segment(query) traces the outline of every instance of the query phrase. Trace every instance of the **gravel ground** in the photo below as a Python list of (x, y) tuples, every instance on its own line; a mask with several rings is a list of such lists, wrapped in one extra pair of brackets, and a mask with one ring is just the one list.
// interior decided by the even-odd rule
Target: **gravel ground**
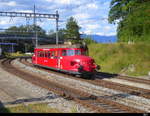
[(93, 112), (81, 106), (73, 101), (69, 101), (45, 89), (39, 87), (32, 84), (9, 73), (5, 71), (0, 67), (0, 100), (3, 104), (5, 106), (10, 106), (11, 104), (20, 103), (24, 102), (24, 100), (28, 100), (28, 102), (34, 102), (32, 103), (39, 102), (48, 102), (50, 107), (55, 108), (56, 108), (62, 112), (71, 112), (86, 113), (91, 113)]
[(67, 78), (53, 74), (37, 69), (30, 67), (20, 63), (20, 62), (17, 61), (19, 60), (16, 60), (12, 63), (17, 66), (18, 66), (22, 69), (28, 70), (28, 72), (36, 74), (36, 72), (39, 76), (39, 74), (42, 75), (44, 75), (40, 77), (55, 81), (56, 82), (61, 82), (61, 84), (65, 84), (66, 86), (66, 82), (69, 87), (73, 87), (74, 88), (76, 87), (78, 89), (82, 89), (82, 90), (95, 95), (100, 96), (111, 95), (110, 99), (116, 100), (118, 102), (123, 104), (128, 105), (132, 107), (147, 111), (148, 112), (150, 112), (150, 101), (149, 99), (145, 99), (145, 98), (132, 95), (110, 89), (98, 86), (96, 86), (92, 84), (85, 82), (81, 82), (77, 80)]

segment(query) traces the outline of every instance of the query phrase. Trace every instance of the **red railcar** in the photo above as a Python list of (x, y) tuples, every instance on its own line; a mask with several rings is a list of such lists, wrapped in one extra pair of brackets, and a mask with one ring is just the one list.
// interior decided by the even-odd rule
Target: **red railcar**
[(90, 76), (95, 73), (97, 68), (99, 68), (100, 67), (96, 65), (94, 59), (90, 58), (92, 57), (87, 56), (87, 52), (88, 52), (87, 48), (82, 45), (78, 44), (76, 45), (42, 45), (36, 48), (35, 48), (33, 57), (32, 58), (32, 63), (35, 65), (44, 67), (52, 69), (61, 71), (72, 74), (77, 75), (90, 75)]

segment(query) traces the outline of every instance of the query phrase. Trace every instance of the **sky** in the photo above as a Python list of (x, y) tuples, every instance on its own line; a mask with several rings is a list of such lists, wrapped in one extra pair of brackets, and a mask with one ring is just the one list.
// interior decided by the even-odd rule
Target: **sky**
[[(35, 5), (36, 9), (36, 12), (39, 13), (55, 14), (58, 9), (59, 15), (59, 28), (65, 28), (67, 21), (71, 16), (75, 18), (78, 24), (81, 28), (79, 33), (86, 34), (93, 34), (109, 36), (116, 35), (116, 29), (117, 25), (111, 24), (109, 24), (107, 20), (109, 11), (110, 8), (109, 8), (111, 0), (0, 0), (0, 11), (9, 12), (14, 12), (12, 11), (19, 12), (27, 12), (32, 13)], [(33, 24), (33, 19), (26, 18), (22, 18), (4, 17), (0, 16), (0, 28), (6, 29), (7, 28), (11, 26), (15, 26), (28, 25)], [(47, 31), (48, 33), (51, 29), (55, 31), (55, 25), (56, 27), (55, 20), (53, 19), (37, 19), (37, 24)]]

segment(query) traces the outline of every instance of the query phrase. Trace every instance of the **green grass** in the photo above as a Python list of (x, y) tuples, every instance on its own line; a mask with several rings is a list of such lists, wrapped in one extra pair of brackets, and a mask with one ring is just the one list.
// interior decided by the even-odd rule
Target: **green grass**
[(91, 44), (87, 47), (89, 47), (89, 55), (93, 57), (95, 59), (96, 63), (100, 65), (101, 67), (101, 71), (104, 72), (115, 73), (119, 73), (123, 70), (126, 69), (124, 72), (125, 74), (134, 76), (147, 75), (150, 70), (150, 44), (148, 43), (138, 43), (134, 44), (120, 43), (117, 43), (113, 44)]
[(13, 53), (4, 53), (5, 57), (10, 58), (14, 58), (24, 56), (33, 56), (31, 55), (25, 54), (20, 52), (17, 52)]
[(32, 113), (62, 113), (57, 109), (49, 107), (47, 104), (30, 104), (26, 107), (22, 105), (19, 105), (14, 107), (0, 108), (0, 113), (31, 113), (29, 109), (30, 109), (34, 112)]

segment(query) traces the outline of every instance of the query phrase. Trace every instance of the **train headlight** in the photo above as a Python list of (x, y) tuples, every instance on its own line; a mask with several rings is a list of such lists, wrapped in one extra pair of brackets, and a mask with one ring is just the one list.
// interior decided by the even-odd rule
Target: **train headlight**
[(70, 64), (72, 66), (76, 65), (77, 64), (79, 63), (75, 61), (71, 61)]

